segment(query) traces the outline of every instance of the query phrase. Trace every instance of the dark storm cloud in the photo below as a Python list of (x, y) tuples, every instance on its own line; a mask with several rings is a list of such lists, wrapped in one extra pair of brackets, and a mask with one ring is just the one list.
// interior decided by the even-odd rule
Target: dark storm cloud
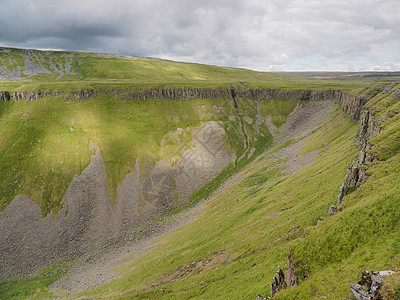
[(400, 2), (396, 0), (288, 0), (284, 1), (278, 0), (204, 0), (200, 1), (174, 0), (165, 1), (157, 0), (138, 1), (120, 0), (100, 0), (96, 1), (80, 0), (63, 1), (55, 0), (0, 0), (0, 46), (8, 46), (110, 52), (144, 56), (154, 56), (187, 61), (252, 68), (262, 70), (304, 70), (308, 69), (335, 70), (400, 69)]

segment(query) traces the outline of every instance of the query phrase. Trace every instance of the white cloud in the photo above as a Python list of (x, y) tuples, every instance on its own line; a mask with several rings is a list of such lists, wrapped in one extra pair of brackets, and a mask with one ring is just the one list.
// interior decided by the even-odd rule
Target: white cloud
[(207, 0), (197, 1), (175, 0), (166, 1), (158, 0), (137, 1), (121, 0), (94, 1), (82, 0), (63, 1), (57, 0), (18, 1), (0, 0), (0, 45), (5, 46), (69, 49), (74, 50), (92, 50), (146, 56), (155, 56), (186, 61), (251, 68), (261, 70), (370, 70), (377, 68), (400, 71), (399, 50), (400, 42), (400, 2), (396, 0), (285, 0)]

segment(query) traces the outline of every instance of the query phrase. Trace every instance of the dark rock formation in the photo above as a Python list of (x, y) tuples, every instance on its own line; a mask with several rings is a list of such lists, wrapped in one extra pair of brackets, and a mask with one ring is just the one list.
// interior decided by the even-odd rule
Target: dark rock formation
[(361, 150), (357, 159), (353, 164), (348, 165), (347, 170), (347, 174), (344, 182), (341, 187), (338, 198), (337, 202), (337, 206), (341, 205), (342, 200), (346, 193), (350, 188), (354, 188), (364, 183), (368, 177), (366, 164), (367, 165), (371, 163), (376, 159), (371, 155), (370, 151), (371, 145), (367, 142), (381, 132), (381, 128), (379, 123), (374, 119), (372, 110), (366, 109), (362, 109), (360, 114), (359, 125), (359, 129), (357, 134), (355, 138), (356, 144)]
[(382, 299), (380, 292), (381, 287), (386, 276), (396, 273), (393, 271), (364, 271), (360, 273), (361, 279), (359, 282), (351, 284), (350, 289), (354, 296), (358, 300), (375, 300)]
[(299, 264), (293, 258), (293, 251), (290, 251), (290, 252), (288, 256), (287, 265), (288, 263), (287, 269), (285, 275), (285, 280), (286, 286), (290, 288), (291, 287), (297, 286), (299, 282), (299, 279), (297, 275), (296, 276), (295, 267)]
[[(124, 100), (168, 99), (177, 100), (209, 99), (226, 98), (232, 98), (232, 90), (223, 88), (161, 88), (137, 89), (105, 89), (101, 90), (87, 89), (76, 91), (16, 91), (10, 92), (4, 91), (0, 91), (0, 99), (7, 99), (7, 101), (19, 101), (23, 100), (32, 101), (37, 100), (43, 97), (56, 96), (63, 96), (68, 101), (72, 95), (78, 101), (92, 98), (102, 94), (117, 96)], [(243, 98), (255, 100), (263, 100), (280, 99), (284, 100), (293, 99), (298, 99), (302, 101), (317, 100), (335, 100), (342, 108), (346, 112), (358, 121), (360, 113), (361, 106), (366, 103), (367, 98), (360, 96), (351, 95), (338, 90), (304, 90), (300, 89), (296, 90), (266, 89), (245, 89), (243, 90), (235, 90), (235, 98)]]
[(343, 111), (353, 118), (353, 120), (358, 121), (360, 118), (362, 107), (368, 102), (368, 98), (363, 96), (358, 96), (345, 93), (341, 92), (339, 92), (337, 96), (333, 99), (335, 99), (337, 104), (341, 107)]
[(284, 289), (293, 287), (298, 285), (299, 281), (298, 277), (295, 272), (295, 268), (297, 263), (293, 260), (293, 252), (290, 252), (288, 258), (288, 266), (286, 272), (286, 273), (279, 267), (273, 278), (273, 280), (271, 284), (271, 299), (275, 294)]
[(9, 92), (1, 91), (0, 92), (0, 102), (9, 102), (11, 98), (10, 94)]
[(363, 107), (369, 99), (364, 97), (342, 94), (340, 99), (336, 100), (341, 107), (343, 111), (350, 115), (354, 120), (359, 121), (359, 129), (355, 139), (357, 147), (360, 148), (360, 154), (354, 163), (348, 165), (347, 170), (347, 174), (339, 192), (336, 206), (331, 206), (328, 212), (328, 216), (334, 215), (337, 211), (342, 202), (342, 199), (351, 188), (355, 188), (365, 182), (368, 178), (367, 169), (367, 165), (373, 162), (376, 159), (370, 154), (371, 145), (367, 142), (381, 132), (380, 123), (375, 120), (373, 111)]
[(287, 288), (287, 286), (285, 280), (285, 275), (282, 269), (279, 267), (273, 278), (273, 280), (271, 284), (271, 297), (274, 297), (275, 294), (282, 290)]
[(10, 92), (6, 91), (0, 91), (0, 102), (21, 101), (34, 101), (45, 97), (58, 96), (63, 97), (67, 102), (73, 96), (76, 101), (86, 100), (97, 96), (101, 94), (97, 91), (92, 89), (83, 89), (85, 90), (71, 91), (41, 91), (43, 90), (35, 91), (14, 91)]

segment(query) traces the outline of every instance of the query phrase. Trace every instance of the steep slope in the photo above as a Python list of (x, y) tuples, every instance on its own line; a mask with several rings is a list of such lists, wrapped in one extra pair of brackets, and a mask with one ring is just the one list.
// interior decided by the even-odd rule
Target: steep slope
[[(398, 137), (399, 83), (370, 85), (355, 96), (333, 88), (349, 89), (359, 87), (359, 83), (318, 83), (251, 71), (115, 55), (2, 49), (0, 74), (6, 82), (1, 83), (0, 107), (0, 280), (30, 276), (34, 277), (0, 283), (0, 298), (51, 297), (49, 284), (57, 296), (69, 293), (71, 297), (118, 298), (255, 298), (257, 294), (269, 295), (271, 279), (279, 266), (283, 267), (292, 288), (280, 291), (274, 298), (344, 298), (350, 296), (349, 283), (356, 281), (361, 269), (395, 269), (399, 258), (398, 239)], [(152, 238), (167, 232), (153, 244)], [(399, 288), (395, 279), (390, 288)], [(71, 271), (64, 277), (69, 265)]]
[[(190, 195), (214, 177), (237, 157), (250, 149), (243, 149), (242, 132), (235, 127), (235, 112), (230, 112), (232, 104), (224, 99), (174, 102), (170, 100), (123, 101), (115, 97), (99, 96), (84, 103), (63, 101), (56, 98), (45, 98), (31, 102), (9, 102), (4, 104), (5, 112), (2, 116), (1, 135), (1, 160), (3, 173), (0, 179), (2, 187), (1, 202), (4, 211), (0, 216), (1, 228), (8, 228), (1, 235), (1, 253), (6, 263), (1, 265), (1, 276), (7, 277), (34, 272), (44, 263), (48, 263), (64, 256), (76, 256), (91, 247), (99, 246), (113, 240), (132, 238), (138, 227), (147, 219), (153, 219), (170, 209), (188, 203)], [(255, 149), (263, 149), (271, 140), (267, 127), (258, 123), (258, 130), (248, 134), (256, 140), (250, 144)], [(255, 118), (255, 109), (243, 107), (241, 112), (249, 118)], [(28, 214), (30, 218), (18, 217), (21, 213)], [(24, 211), (26, 207), (32, 207), (30, 212)], [(25, 249), (16, 253), (14, 249)]]
[[(157, 297), (170, 298), (230, 298), (234, 299), (253, 298), (269, 289), (271, 279), (278, 265), (284, 265), (290, 245), (295, 244), (297, 239), (303, 237), (305, 229), (316, 223), (320, 217), (326, 215), (329, 206), (336, 197), (340, 185), (344, 178), (346, 163), (350, 161), (355, 149), (350, 142), (357, 131), (355, 124), (345, 118), (343, 114), (336, 110), (332, 117), (313, 134), (321, 136), (321, 129), (332, 138), (324, 140), (326, 146), (318, 159), (314, 157), (319, 152), (314, 152), (307, 156), (297, 157), (305, 140), (309, 137), (316, 123), (303, 127), (306, 131), (301, 135), (288, 142), (280, 150), (264, 154), (244, 170), (234, 185), (221, 193), (210, 201), (201, 216), (192, 223), (171, 233), (157, 241), (158, 247), (118, 269), (123, 277), (93, 292), (81, 294), (99, 297), (127, 297), (135, 296), (152, 299)], [(343, 138), (349, 145), (340, 151)], [(334, 163), (339, 158), (342, 162)]]
[[(315, 99), (350, 99), (348, 95), (336, 91), (272, 90), (238, 90), (233, 99), (231, 90), (217, 89), (157, 89), (159, 90), (129, 91), (114, 90), (75, 94), (52, 92), (23, 92), (3, 93), (1, 135), (3, 173), (1, 177), (3, 212), (0, 216), (2, 229), (0, 252), (4, 262), (1, 266), (1, 278), (34, 274), (43, 267), (62, 258), (72, 259), (109, 243), (124, 243), (146, 236), (151, 230), (150, 222), (172, 208), (188, 207), (205, 198), (231, 175), (241, 169), (271, 144), (272, 139), (268, 126), (274, 131), (281, 125), (292, 111), (302, 112), (300, 100), (305, 102)], [(286, 132), (301, 132), (301, 123), (315, 115), (317, 109), (293, 124)], [(143, 101), (136, 98), (149, 93), (150, 98)], [(180, 99), (202, 98), (189, 101), (176, 101)], [(205, 185), (216, 176), (215, 180)]]
[[(80, 295), (101, 298), (160, 298), (166, 299), (185, 298), (230, 298), (235, 299), (256, 298), (257, 294), (268, 294), (273, 275), (278, 267), (291, 268), (299, 283), (296, 287), (284, 290), (275, 295), (274, 299), (319, 299), (323, 297), (334, 299), (351, 297), (350, 283), (357, 281), (359, 272), (364, 269), (397, 269), (399, 260), (398, 237), (398, 186), (399, 155), (396, 140), (399, 99), (394, 87), (386, 94), (379, 92), (365, 108), (374, 112), (373, 119), (384, 129), (372, 139), (370, 153), (377, 157), (373, 165), (367, 166), (369, 177), (365, 183), (347, 194), (343, 199), (341, 210), (333, 216), (326, 218), (329, 206), (336, 203), (340, 187), (346, 175), (346, 167), (360, 151), (353, 141), (358, 129), (356, 124), (338, 108), (316, 127), (312, 124), (297, 137), (260, 156), (233, 180), (233, 185), (224, 190), (208, 202), (202, 214), (193, 222), (158, 239), (157, 246), (143, 255), (126, 260), (118, 267), (119, 278), (104, 286)], [(295, 118), (293, 114), (286, 123), (291, 128)], [(375, 85), (365, 92), (378, 89)], [(293, 167), (296, 160), (303, 163)]]

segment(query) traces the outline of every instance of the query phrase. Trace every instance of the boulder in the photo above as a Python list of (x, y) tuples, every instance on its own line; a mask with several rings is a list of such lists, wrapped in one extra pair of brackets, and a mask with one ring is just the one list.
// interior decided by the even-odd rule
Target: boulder
[(282, 269), (279, 267), (273, 278), (273, 282), (271, 284), (271, 297), (272, 297), (278, 292), (286, 288), (287, 286), (285, 280), (285, 275)]
[(368, 270), (361, 272), (361, 280), (358, 282), (350, 285), (350, 291), (354, 294), (355, 299), (360, 300), (368, 300), (381, 299), (380, 290), (386, 276), (387, 276), (392, 274), (396, 272), (390, 270), (388, 271), (368, 271)]

